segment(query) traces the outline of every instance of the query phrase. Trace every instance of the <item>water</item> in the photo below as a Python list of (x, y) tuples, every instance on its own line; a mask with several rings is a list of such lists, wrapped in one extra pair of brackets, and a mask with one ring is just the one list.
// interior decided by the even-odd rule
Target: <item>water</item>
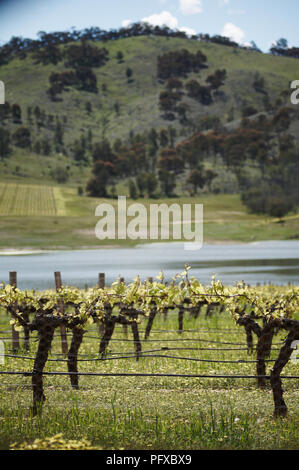
[(26, 255), (0, 256), (0, 279), (8, 283), (8, 272), (14, 270), (18, 272), (18, 286), (22, 289), (44, 289), (54, 287), (54, 271), (61, 271), (63, 283), (80, 287), (96, 285), (99, 272), (105, 272), (107, 286), (116, 279), (120, 273), (128, 283), (140, 273), (142, 280), (150, 276), (154, 277), (163, 269), (166, 279), (170, 279), (174, 275), (183, 271), (185, 262), (192, 266), (191, 273), (200, 279), (204, 283), (210, 282), (212, 275), (217, 273), (217, 278), (227, 284), (233, 284), (237, 281), (243, 280), (250, 284), (269, 282), (277, 284), (299, 284), (299, 241), (270, 241), (245, 244), (208, 244), (198, 251), (185, 251), (182, 243), (163, 243), (140, 245), (134, 248), (125, 248), (73, 251), (60, 251)]

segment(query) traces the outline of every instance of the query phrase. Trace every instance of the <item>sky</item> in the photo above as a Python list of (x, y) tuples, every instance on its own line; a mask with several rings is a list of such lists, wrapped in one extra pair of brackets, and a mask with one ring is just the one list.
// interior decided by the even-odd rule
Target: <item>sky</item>
[(73, 27), (80, 29), (93, 26), (97, 26), (103, 29), (118, 28), (131, 22), (146, 21), (152, 24), (166, 25), (172, 28), (185, 31), (189, 34), (200, 33), (207, 33), (211, 35), (219, 34), (227, 36), (241, 44), (249, 44), (253, 39), (261, 50), (268, 51), (272, 43), (284, 36), (289, 42), (289, 46), (299, 46), (298, 22), (299, 14), (299, 0), (142, 0), (0, 0), (0, 45), (6, 42), (13, 36), (19, 36), (31, 38), (36, 38), (39, 31), (56, 31), (69, 30)]

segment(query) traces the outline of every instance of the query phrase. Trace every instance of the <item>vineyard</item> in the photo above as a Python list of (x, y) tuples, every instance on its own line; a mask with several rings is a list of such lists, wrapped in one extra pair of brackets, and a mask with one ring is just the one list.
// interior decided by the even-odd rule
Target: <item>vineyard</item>
[(54, 191), (53, 187), (48, 186), (23, 184), (0, 183), (0, 216), (47, 216), (56, 215), (57, 212)]
[(244, 448), (261, 444), (259, 440), (251, 443), (260, 419), (271, 423), (267, 446), (272, 432), (279, 429), (279, 445), (297, 446), (298, 432), (294, 423), (298, 422), (298, 364), (294, 342), (299, 340), (298, 301), (299, 287), (264, 286), (251, 288), (243, 283), (228, 288), (215, 279), (206, 287), (191, 275), (187, 265), (184, 272), (178, 275), (169, 283), (165, 282), (163, 273), (142, 283), (138, 277), (128, 286), (121, 277), (109, 287), (105, 287), (104, 274), (100, 275), (98, 285), (85, 291), (61, 285), (60, 273), (55, 273), (56, 289), (42, 292), (21, 291), (17, 289), (15, 276), (12, 272), (10, 285), (3, 286), (0, 292), (1, 318), (1, 338), (6, 345), (5, 362), (0, 368), (1, 381), (0, 396), (12, 409), (2, 408), (1, 413), (6, 443), (14, 436), (17, 441), (24, 432), (32, 439), (44, 432), (49, 432), (50, 422), (54, 432), (61, 432), (60, 424), (65, 412), (64, 431), (69, 432), (73, 423), (71, 438), (86, 437), (95, 441), (94, 422), (101, 423), (102, 434), (96, 438), (101, 446), (133, 446), (139, 439), (146, 448), (146, 439), (151, 436), (149, 445), (193, 448), (192, 445)]

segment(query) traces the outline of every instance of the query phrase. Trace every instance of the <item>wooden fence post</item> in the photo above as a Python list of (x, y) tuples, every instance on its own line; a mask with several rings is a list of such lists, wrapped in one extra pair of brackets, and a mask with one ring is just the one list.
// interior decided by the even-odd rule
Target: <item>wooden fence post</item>
[(102, 289), (105, 288), (105, 273), (99, 273), (98, 278), (98, 287)]
[[(68, 351), (68, 347), (67, 338), (66, 327), (63, 325), (61, 325), (60, 328), (61, 343), (62, 349), (62, 353), (67, 355)], [(57, 291), (62, 287), (61, 274), (60, 272), (55, 272), (54, 275), (55, 279), (56, 291)], [(63, 314), (64, 312), (64, 308), (62, 300), (58, 300), (58, 311)]]
[[(17, 352), (18, 351), (20, 347), (19, 336), (19, 332), (16, 331), (14, 327), (14, 325), (12, 325), (12, 350), (13, 352)], [(9, 274), (9, 281), (11, 286), (15, 288), (17, 288), (17, 272), (15, 271), (10, 271)], [(13, 307), (14, 310), (17, 308), (16, 303)], [(13, 317), (12, 315), (12, 319), (14, 319)]]

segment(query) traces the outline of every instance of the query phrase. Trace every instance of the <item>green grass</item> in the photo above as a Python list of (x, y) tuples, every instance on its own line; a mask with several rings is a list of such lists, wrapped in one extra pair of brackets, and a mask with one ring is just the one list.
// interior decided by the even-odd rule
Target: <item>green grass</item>
[[(0, 448), (5, 449), (14, 442), (32, 441), (37, 438), (44, 438), (61, 432), (66, 439), (81, 440), (84, 436), (96, 447), (109, 449), (298, 449), (299, 436), (298, 425), (299, 411), (298, 402), (299, 394), (297, 381), (283, 380), (286, 401), (289, 409), (289, 416), (285, 419), (273, 419), (273, 401), (271, 389), (258, 390), (254, 380), (171, 378), (146, 378), (80, 377), (80, 391), (72, 391), (68, 377), (45, 377), (45, 391), (47, 399), (41, 416), (30, 418), (29, 411), (31, 400), (30, 378), (3, 376), (0, 387)], [(198, 343), (197, 339), (241, 343), (245, 342), (244, 330), (235, 325), (230, 317), (225, 314), (217, 314), (211, 318), (205, 318), (203, 311), (197, 321), (186, 315), (184, 329), (203, 329), (197, 332), (186, 332), (179, 336), (177, 332), (177, 313), (169, 313), (166, 323), (161, 317), (156, 318), (150, 339), (169, 339), (163, 343), (143, 342), (143, 350), (157, 349), (162, 346), (177, 347), (211, 347), (210, 351), (165, 351), (160, 354), (219, 360), (253, 359), (244, 351), (212, 351), (216, 344)], [(108, 372), (138, 372), (196, 374), (255, 374), (255, 364), (224, 364), (184, 361), (163, 358), (141, 358), (137, 364), (134, 359), (99, 362), (79, 362), (79, 371)], [(19, 359), (7, 358), (2, 370), (29, 371), (33, 363)], [(79, 353), (91, 355), (97, 354), (99, 343), (97, 339), (85, 338)], [(109, 346), (109, 352), (131, 352), (133, 347), (131, 343), (113, 341)], [(66, 371), (66, 363), (47, 363), (46, 371)], [(284, 375), (298, 375), (298, 365), (288, 364), (283, 371)], [(50, 358), (56, 358), (55, 353), (60, 353), (60, 340), (57, 334)], [(8, 319), (3, 313), (0, 317), (0, 331), (8, 329)], [(121, 327), (116, 328), (115, 338), (124, 339)], [(97, 331), (91, 326), (87, 336), (97, 336)], [(275, 337), (275, 344), (283, 339), (283, 333)], [(229, 334), (214, 329), (232, 329)], [(32, 343), (30, 355), (34, 354), (36, 343)], [(241, 346), (222, 346), (216, 348), (237, 348)], [(154, 330), (176, 330), (172, 332), (160, 332)], [(272, 351), (272, 358), (277, 357), (277, 351)], [(191, 338), (193, 341), (183, 342), (183, 338)], [(144, 330), (144, 322), (139, 328)]]

